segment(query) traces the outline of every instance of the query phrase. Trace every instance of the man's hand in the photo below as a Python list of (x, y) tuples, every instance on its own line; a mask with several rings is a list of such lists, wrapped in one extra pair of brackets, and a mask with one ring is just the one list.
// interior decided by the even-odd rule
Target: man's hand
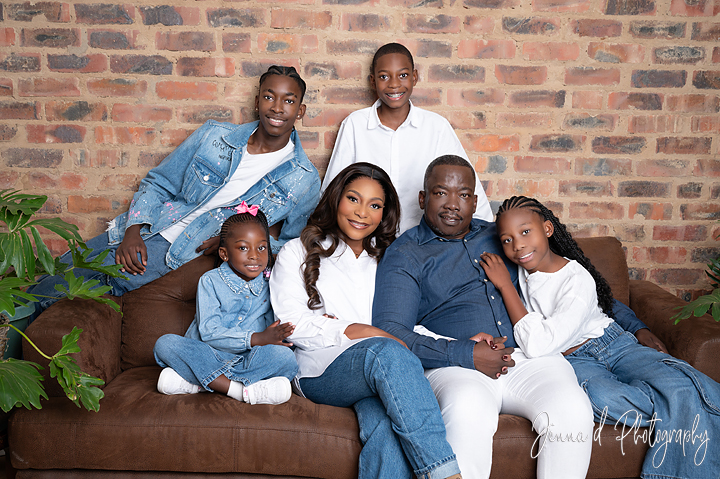
[(257, 333), (253, 333), (251, 337), (251, 346), (278, 345), (290, 347), (294, 344), (287, 342), (283, 342), (283, 340), (290, 336), (294, 332), (295, 326), (291, 323), (281, 323), (277, 320), (266, 328), (264, 331)]
[[(141, 225), (137, 224), (131, 226), (126, 229), (124, 237), (121, 243), (116, 250), (115, 263), (122, 265), (121, 272), (128, 272), (135, 275), (144, 273), (147, 265), (147, 248), (140, 234)], [(138, 253), (140, 253), (140, 261), (138, 258)]]
[(503, 348), (494, 349), (485, 342), (477, 342), (474, 347), (473, 356), (475, 369), (491, 378), (495, 379), (499, 378), (502, 374), (506, 374), (510, 367), (514, 367), (515, 363), (510, 356), (515, 348), (504, 348), (504, 342), (507, 338), (494, 338), (499, 341), (495, 344), (501, 344)]
[(642, 328), (635, 332), (635, 335), (639, 343), (643, 345), (657, 350), (664, 353), (669, 354), (667, 349), (663, 342), (647, 328)]
[(196, 253), (203, 252), (203, 255), (211, 255), (215, 254), (218, 250), (220, 242), (219, 236), (215, 236), (206, 240), (196, 249)]

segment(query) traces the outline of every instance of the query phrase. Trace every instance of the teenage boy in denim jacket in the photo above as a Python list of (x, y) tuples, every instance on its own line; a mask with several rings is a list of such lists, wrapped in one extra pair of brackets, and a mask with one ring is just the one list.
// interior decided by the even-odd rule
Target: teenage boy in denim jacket
[[(272, 252), (276, 253), (287, 240), (298, 237), (319, 200), (320, 181), (318, 173), (305, 154), (293, 124), (304, 116), (306, 106), (301, 103), (307, 86), (293, 67), (272, 66), (261, 77), (259, 91), (255, 104), (260, 121), (239, 125), (209, 121), (199, 128), (144, 178), (127, 211), (111, 221), (106, 232), (86, 242), (95, 255), (110, 248), (105, 264), (121, 264), (127, 280), (89, 271), (75, 271), (88, 279), (96, 279), (113, 288), (108, 294), (119, 296), (154, 280), (205, 252), (209, 255), (217, 250), (217, 235), (230, 210), (220, 206), (233, 206), (243, 201), (260, 207), (267, 217), (275, 238), (271, 238)], [(54, 277), (45, 277), (29, 291), (44, 296), (36, 308), (36, 316), (60, 298), (54, 286), (64, 281)], [(68, 264), (72, 260), (67, 252), (61, 259)]]

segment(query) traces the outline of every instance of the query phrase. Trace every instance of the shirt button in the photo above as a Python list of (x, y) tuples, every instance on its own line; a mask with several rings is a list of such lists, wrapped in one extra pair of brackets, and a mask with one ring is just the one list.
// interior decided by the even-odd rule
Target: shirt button
[(491, 294), (491, 299), (495, 300), (494, 299), (496, 298), (492, 295)]
[(473, 262), (478, 263), (478, 260), (476, 259), (473, 260), (475, 261)]
[(239, 316), (238, 319), (241, 320), (244, 318), (241, 316)]
[(209, 175), (205, 175), (203, 178), (204, 181), (208, 181), (209, 179)]
[(486, 277), (485, 279), (482, 280), (485, 282), (487, 282), (488, 281)]
[(498, 325), (502, 325), (502, 322), (500, 321), (497, 322)]

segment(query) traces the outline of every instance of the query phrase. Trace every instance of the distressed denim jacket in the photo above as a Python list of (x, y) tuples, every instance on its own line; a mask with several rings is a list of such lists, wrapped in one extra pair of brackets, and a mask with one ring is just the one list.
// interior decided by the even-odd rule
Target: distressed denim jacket
[[(225, 185), (237, 168), (248, 140), (259, 122), (237, 125), (209, 120), (191, 135), (144, 178), (127, 211), (113, 220), (107, 229), (109, 244), (116, 244), (122, 241), (126, 227), (142, 223), (141, 236), (146, 239), (159, 233), (204, 204)], [(167, 265), (173, 270), (200, 254), (194, 251), (202, 242), (218, 233), (225, 219), (235, 213), (230, 207), (238, 204), (243, 200), (252, 205), (258, 205), (267, 217), (270, 225), (284, 220), (278, 241), (271, 237), (272, 252), (276, 254), (287, 240), (298, 237), (319, 200), (320, 182), (318, 173), (304, 152), (297, 133), (294, 129), (290, 137), (295, 145), (294, 151), (278, 166), (226, 207), (217, 208), (197, 217), (171, 245), (166, 258)]]
[(250, 281), (245, 281), (233, 272), (226, 261), (220, 267), (206, 272), (199, 280), (196, 302), (196, 313), (193, 321), (186, 332), (185, 337), (200, 340), (219, 350), (234, 354), (238, 354), (251, 349), (251, 337), (253, 333), (262, 331), (274, 321), (270, 300), (269, 285), (262, 274)]

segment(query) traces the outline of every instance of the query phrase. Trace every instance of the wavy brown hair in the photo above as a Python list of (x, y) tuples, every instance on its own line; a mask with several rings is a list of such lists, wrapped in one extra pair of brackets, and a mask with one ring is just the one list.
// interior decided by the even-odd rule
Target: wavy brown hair
[[(385, 196), (382, 221), (372, 233), (363, 239), (362, 246), (369, 255), (379, 261), (387, 248), (395, 240), (400, 216), (400, 205), (398, 196), (389, 176), (382, 168), (365, 162), (359, 162), (351, 165), (342, 170), (330, 183), (321, 198), (315, 210), (308, 220), (308, 224), (303, 230), (300, 237), (306, 252), (303, 268), (303, 277), (308, 298), (307, 304), (309, 309), (319, 309), (321, 302), (316, 285), (319, 273), (321, 259), (329, 257), (333, 254), (344, 236), (337, 223), (338, 208), (345, 188), (359, 178), (369, 178), (378, 182), (382, 188)], [(329, 238), (331, 242), (326, 249), (321, 243)]]

